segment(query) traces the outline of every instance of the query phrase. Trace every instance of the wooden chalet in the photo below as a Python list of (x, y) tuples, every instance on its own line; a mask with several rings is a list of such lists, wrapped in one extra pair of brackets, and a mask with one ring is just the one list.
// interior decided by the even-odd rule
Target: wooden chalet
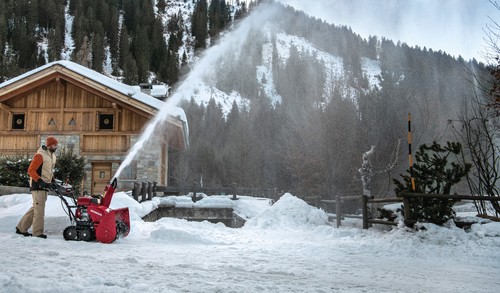
[[(84, 182), (84, 190), (93, 194), (102, 193), (105, 184), (111, 179), (126, 156), (128, 151), (139, 138), (142, 130), (163, 106), (163, 102), (133, 87), (121, 83), (87, 68), (69, 61), (57, 61), (43, 66), (0, 84), (0, 155), (27, 155), (32, 156), (49, 135), (55, 135), (59, 141), (59, 151), (63, 148), (71, 148), (86, 159), (86, 178)], [(184, 111), (177, 107), (153, 138), (147, 142), (147, 146), (120, 175), (118, 188), (123, 189), (131, 188), (133, 181), (155, 181), (163, 185), (168, 185), (168, 161), (169, 153), (184, 150), (188, 147), (187, 126)]]

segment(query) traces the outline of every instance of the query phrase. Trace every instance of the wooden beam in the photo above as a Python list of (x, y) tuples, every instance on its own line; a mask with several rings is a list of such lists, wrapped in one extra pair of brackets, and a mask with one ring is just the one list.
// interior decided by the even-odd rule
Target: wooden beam
[(120, 104), (122, 106), (145, 117), (150, 118), (155, 115), (158, 110), (155, 108), (138, 101), (134, 99), (129, 98), (125, 95), (101, 84), (93, 80), (87, 78), (83, 78), (83, 81), (81, 75), (66, 68), (62, 68), (59, 72), (64, 73), (64, 78), (78, 86), (94, 93), (95, 94), (111, 101), (113, 100), (125, 102)]
[(62, 104), (61, 104), (59, 113), (58, 118), (59, 125), (58, 126), (58, 131), (62, 132), (64, 128), (64, 124), (66, 123), (64, 120), (64, 115), (66, 103), (66, 83), (61, 81), (60, 76), (56, 77), (57, 87), (56, 85), (56, 90), (62, 98)]
[(58, 73), (53, 71), (49, 71), (47, 72), (43, 72), (43, 74), (37, 74), (28, 77), (24, 80), (16, 82), (5, 87), (0, 89), (0, 102), (6, 101), (13, 97), (21, 95), (28, 92), (36, 91), (40, 87), (44, 87), (50, 81), (55, 79)]
[(10, 107), (9, 107), (3, 103), (1, 101), (0, 103), (0, 109), (7, 111), (10, 111)]

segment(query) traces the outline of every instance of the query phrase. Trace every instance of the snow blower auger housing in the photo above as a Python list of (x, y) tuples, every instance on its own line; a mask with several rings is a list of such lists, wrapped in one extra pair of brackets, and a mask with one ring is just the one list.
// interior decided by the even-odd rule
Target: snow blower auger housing
[(64, 230), (63, 235), (65, 240), (82, 241), (91, 241), (96, 240), (102, 243), (111, 243), (117, 239), (122, 238), (127, 236), (130, 230), (130, 220), (128, 208), (117, 209), (113, 210), (109, 208), (113, 195), (117, 185), (117, 180), (115, 177), (112, 182), (108, 183), (105, 189), (105, 194), (103, 197), (99, 196), (84, 196), (78, 197), (75, 201), (76, 206), (70, 206), (63, 196), (73, 193), (72, 189), (64, 188), (64, 185), (55, 185), (58, 187), (50, 189), (55, 192), (66, 205), (68, 209), (68, 214), (73, 225), (69, 226)]

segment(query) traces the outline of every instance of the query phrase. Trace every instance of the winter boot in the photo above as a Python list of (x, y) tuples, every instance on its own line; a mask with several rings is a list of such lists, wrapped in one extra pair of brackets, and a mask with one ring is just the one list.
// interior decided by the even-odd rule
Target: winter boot
[(16, 234), (20, 234), (26, 237), (31, 236), (32, 236), (32, 234), (27, 232), (21, 232), (16, 226)]

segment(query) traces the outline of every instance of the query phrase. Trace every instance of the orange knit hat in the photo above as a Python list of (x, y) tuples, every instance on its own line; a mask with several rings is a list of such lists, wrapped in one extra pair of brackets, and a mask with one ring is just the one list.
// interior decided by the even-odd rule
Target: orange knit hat
[(47, 137), (46, 142), (46, 146), (48, 147), (53, 145), (57, 145), (58, 143), (58, 142), (56, 138), (52, 136), (48, 136), (50, 137)]

